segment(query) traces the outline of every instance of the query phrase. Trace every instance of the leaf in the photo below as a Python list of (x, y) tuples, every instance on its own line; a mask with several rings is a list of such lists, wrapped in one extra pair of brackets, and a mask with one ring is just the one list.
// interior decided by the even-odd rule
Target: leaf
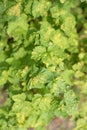
[(66, 14), (63, 19), (63, 25), (62, 23), (61, 28), (66, 34), (68, 36), (72, 35), (71, 30), (74, 32), (75, 30), (75, 24), (76, 26), (75, 18), (70, 14), (69, 16), (69, 13), (67, 17)]
[(53, 18), (59, 19), (60, 14), (61, 16), (60, 10), (61, 12), (61, 9), (59, 5), (55, 3), (55, 6), (51, 7), (50, 10), (51, 13)]
[(12, 96), (13, 101), (17, 102), (21, 101), (25, 101), (26, 97), (27, 96), (23, 93), (21, 94), (20, 94)]
[(0, 86), (2, 86), (7, 82), (8, 78), (8, 74), (6, 70), (3, 70), (1, 75), (0, 78)]
[(70, 90), (64, 94), (64, 99), (66, 106), (65, 105), (66, 111), (69, 115), (73, 115), (77, 113), (78, 111), (77, 106), (77, 102), (76, 97), (73, 91), (71, 90)]
[(37, 61), (41, 59), (46, 52), (46, 48), (42, 46), (38, 46), (34, 48), (32, 54), (32, 59), (38, 60)]
[(18, 73), (18, 70), (13, 69), (15, 68), (10, 67), (10, 69), (8, 71), (8, 80), (11, 84), (15, 85), (19, 85), (20, 80), (21, 78), (19, 72), (20, 74), (20, 69)]
[(39, 1), (35, 0), (33, 3), (32, 10), (32, 14), (34, 17), (35, 18), (40, 17), (38, 16), (43, 16), (47, 15), (47, 11), (48, 11), (51, 5), (51, 3), (50, 2), (45, 0), (41, 0)]
[(33, 1), (31, 0), (29, 0), (26, 4), (24, 3), (22, 3), (26, 5), (25, 6), (24, 11), (26, 14), (32, 14), (32, 7)]
[(62, 76), (65, 82), (70, 85), (72, 84), (72, 80), (74, 73), (74, 71), (72, 70), (64, 70), (64, 73), (63, 71)]
[[(52, 93), (56, 96), (58, 97), (62, 94), (66, 93), (68, 91), (69, 87), (65, 81), (59, 78), (60, 79), (56, 78), (54, 81), (54, 82), (50, 91)], [(62, 98), (63, 98), (63, 97), (62, 96)], [(61, 98), (61, 100), (62, 100), (62, 99)]]
[(14, 20), (15, 21), (10, 21), (8, 25), (7, 31), (8, 35), (13, 36), (15, 38), (17, 38), (21, 36), (19, 35), (24, 35), (25, 36), (27, 32), (28, 28), (27, 17), (25, 14), (21, 14), (21, 15)]
[(27, 87), (29, 88), (27, 89), (38, 88), (43, 88), (46, 86), (44, 85), (48, 83), (51, 82), (52, 79), (53, 81), (54, 75), (54, 74), (48, 70), (44, 68), (37, 74), (37, 75), (31, 78), (29, 82)]
[(16, 60), (20, 58), (23, 58), (27, 53), (23, 47), (21, 47), (21, 49), (20, 47), (18, 51), (14, 53), (14, 57)]
[(39, 32), (40, 36), (40, 39), (41, 45), (48, 47), (50, 43), (50, 39), (55, 32), (54, 28), (52, 28), (50, 24), (45, 20), (41, 22), (41, 28)]
[(51, 38), (51, 39), (54, 44), (54, 45), (58, 45), (60, 49), (61, 48), (63, 50), (69, 47), (68, 43), (68, 39), (64, 36), (63, 35), (61, 31), (59, 30), (57, 30), (53, 35)]
[(9, 9), (7, 13), (10, 15), (20, 16), (20, 2), (18, 2), (18, 3), (10, 8)]

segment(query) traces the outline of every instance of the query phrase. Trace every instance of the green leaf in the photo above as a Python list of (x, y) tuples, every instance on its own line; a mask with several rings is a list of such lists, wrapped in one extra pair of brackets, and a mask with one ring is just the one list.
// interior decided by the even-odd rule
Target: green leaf
[(61, 9), (59, 5), (55, 3), (55, 6), (51, 7), (50, 10), (51, 13), (53, 18), (59, 19), (60, 14), (61, 16), (60, 10), (61, 12)]
[(2, 71), (2, 73), (0, 77), (0, 86), (2, 86), (7, 82), (8, 78), (8, 74), (6, 70)]
[(71, 90), (70, 90), (64, 94), (64, 99), (66, 106), (65, 107), (66, 111), (69, 115), (73, 115), (77, 113), (78, 111), (77, 106), (77, 102), (76, 97), (73, 91)]
[(25, 36), (27, 32), (28, 28), (27, 17), (25, 14), (21, 14), (21, 16), (17, 17), (14, 21), (10, 21), (8, 25), (7, 31), (8, 35), (12, 36), (16, 39), (22, 35), (24, 35)]
[(34, 1), (30, 0), (25, 4), (26, 3), (22, 3), (26, 5), (25, 6), (24, 12), (27, 14), (32, 14), (32, 6), (33, 2)]
[(74, 72), (73, 70), (64, 70), (64, 73), (63, 71), (62, 76), (65, 82), (70, 85), (72, 84), (72, 80)]
[(27, 87), (29, 88), (27, 89), (38, 88), (44, 88), (46, 83), (52, 82), (50, 81), (53, 80), (54, 76), (54, 74), (48, 70), (44, 68), (36, 75), (36, 76), (31, 78), (29, 82)]
[[(76, 26), (75, 18), (70, 14), (69, 16), (69, 13), (67, 17), (66, 14), (63, 18), (63, 24), (61, 25), (61, 29), (64, 31), (67, 36), (73, 35), (72, 34), (72, 32), (75, 32), (75, 24)], [(72, 30), (72, 31), (71, 32), (71, 30)]]
[(61, 48), (63, 50), (69, 47), (68, 43), (68, 39), (64, 36), (60, 30), (59, 30), (55, 31), (55, 32), (51, 38), (52, 41), (54, 45), (58, 45), (60, 49)]
[(36, 46), (33, 50), (32, 55), (32, 59), (38, 60), (37, 61), (41, 59), (46, 52), (46, 48), (42, 46)]
[(13, 101), (17, 102), (21, 101), (25, 101), (26, 97), (27, 96), (23, 93), (21, 94), (15, 95), (12, 97)]
[(34, 17), (35, 18), (40, 17), (38, 16), (43, 16), (47, 15), (47, 11), (48, 11), (51, 5), (52, 4), (48, 1), (44, 0), (37, 1), (39, 0), (35, 0), (33, 3), (32, 10), (32, 14)]
[(41, 22), (41, 28), (39, 32), (40, 36), (40, 39), (41, 45), (48, 47), (50, 44), (50, 40), (52, 36), (55, 32), (54, 28), (51, 28), (53, 27), (49, 24), (50, 23), (45, 20)]
[(50, 91), (51, 91), (52, 94), (53, 92), (55, 96), (59, 97), (61, 95), (59, 94), (63, 94), (67, 92), (69, 88), (69, 87), (65, 81), (59, 78), (59, 80), (57, 77), (54, 81), (54, 82)]
[(21, 47), (21, 49), (20, 47), (18, 51), (14, 53), (14, 57), (16, 60), (20, 58), (23, 58), (27, 53), (23, 47)]

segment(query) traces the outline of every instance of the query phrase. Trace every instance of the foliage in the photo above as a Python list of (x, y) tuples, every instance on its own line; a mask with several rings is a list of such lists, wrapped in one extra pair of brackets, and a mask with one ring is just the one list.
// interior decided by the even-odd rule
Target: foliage
[[(85, 76), (87, 64), (86, 57), (87, 57), (86, 50), (86, 45), (83, 46), (87, 39), (83, 40), (83, 38), (78, 40), (78, 36), (76, 28), (76, 22), (81, 25), (82, 19), (84, 24), (85, 32), (87, 32), (87, 26), (85, 21), (85, 17), (81, 13), (77, 15), (78, 10), (82, 11), (78, 1), (70, 0), (72, 1), (66, 0), (20, 0), (15, 0), (11, 1), (7, 0), (1, 0), (0, 5), (0, 67), (0, 86), (1, 90), (5, 90), (8, 96), (5, 104), (0, 107), (0, 126), (1, 130), (10, 130), (8, 129), (17, 130), (26, 130), (30, 127), (32, 127), (36, 130), (44, 130), (54, 116), (63, 117), (72, 116), (74, 119), (79, 116), (78, 111), (78, 103), (77, 99), (78, 95), (75, 94), (76, 90), (81, 82), (84, 87), (82, 90), (83, 93), (87, 91), (86, 88), (86, 76)], [(79, 124), (80, 121), (83, 122), (82, 128), (86, 130), (85, 120), (85, 116), (86, 112), (84, 112), (82, 119), (76, 123)], [(85, 6), (84, 11), (86, 15), (87, 10)], [(73, 9), (75, 9), (73, 14), (72, 11)], [(78, 126), (77, 126), (76, 130), (78, 130)], [(75, 93), (74, 91), (74, 87), (75, 86)], [(83, 35), (79, 33), (79, 35)]]

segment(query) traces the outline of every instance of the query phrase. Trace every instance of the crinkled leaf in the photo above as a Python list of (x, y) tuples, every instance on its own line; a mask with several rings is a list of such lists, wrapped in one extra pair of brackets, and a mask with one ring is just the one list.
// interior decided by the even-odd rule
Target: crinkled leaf
[(22, 14), (13, 21), (9, 22), (7, 30), (8, 35), (15, 37), (13, 38), (18, 38), (19, 36), (24, 35), (25, 36), (27, 32), (28, 28), (27, 17), (25, 14)]
[(44, 0), (37, 1), (39, 0), (35, 0), (33, 3), (32, 10), (32, 14), (34, 17), (35, 18), (40, 16), (44, 16), (47, 15), (47, 11), (48, 11), (51, 5), (52, 4), (48, 1)]

